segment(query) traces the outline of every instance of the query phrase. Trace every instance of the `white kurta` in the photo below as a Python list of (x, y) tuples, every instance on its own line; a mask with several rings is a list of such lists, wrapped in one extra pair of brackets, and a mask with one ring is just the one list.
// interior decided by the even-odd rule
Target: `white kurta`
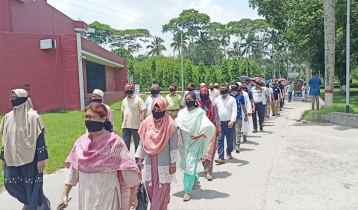
[[(243, 91), (244, 101), (245, 99), (245, 105), (247, 112), (247, 114), (252, 113), (252, 108), (251, 101), (250, 101), (248, 93), (247, 93)], [(244, 117), (242, 117), (242, 126), (241, 130), (246, 136), (249, 130), (249, 119), (246, 123), (244, 120)], [(245, 114), (242, 109), (242, 116), (245, 116)], [(249, 116), (248, 119), (250, 118)]]

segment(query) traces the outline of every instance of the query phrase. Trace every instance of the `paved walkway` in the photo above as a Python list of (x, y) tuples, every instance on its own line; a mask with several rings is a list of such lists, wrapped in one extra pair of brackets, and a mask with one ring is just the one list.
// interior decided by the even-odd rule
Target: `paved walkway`
[[(213, 181), (209, 182), (204, 177), (203, 168), (199, 163), (198, 168), (201, 184), (201, 188), (193, 191), (191, 201), (183, 203), (182, 198), (184, 194), (182, 181), (183, 175), (182, 171), (177, 172), (178, 183), (172, 185), (169, 209), (358, 209), (358, 181), (357, 177), (358, 169), (358, 130), (350, 127), (329, 124), (296, 122), (304, 111), (310, 109), (311, 104), (307, 102), (301, 102), (297, 96), (296, 100), (290, 103), (286, 102), (285, 108), (280, 117), (272, 117), (265, 123), (264, 132), (259, 132), (255, 134), (250, 133), (248, 138), (249, 142), (242, 144), (241, 154), (233, 154), (234, 158), (223, 165), (214, 166)], [(54, 207), (58, 204), (61, 197), (67, 170), (61, 170), (55, 174), (45, 175), (44, 190)], [(21, 209), (21, 205), (5, 192), (0, 195), (0, 209)], [(75, 187), (69, 195), (73, 198), (68, 209), (77, 209), (77, 187)]]

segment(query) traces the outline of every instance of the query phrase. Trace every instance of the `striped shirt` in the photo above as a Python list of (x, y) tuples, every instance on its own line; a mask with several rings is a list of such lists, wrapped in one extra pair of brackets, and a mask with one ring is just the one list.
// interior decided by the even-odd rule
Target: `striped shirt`
[(262, 102), (262, 97), (263, 95), (262, 90), (256, 89), (256, 87), (252, 87), (254, 88), (251, 88), (251, 90), (253, 97), (254, 102), (257, 103)]

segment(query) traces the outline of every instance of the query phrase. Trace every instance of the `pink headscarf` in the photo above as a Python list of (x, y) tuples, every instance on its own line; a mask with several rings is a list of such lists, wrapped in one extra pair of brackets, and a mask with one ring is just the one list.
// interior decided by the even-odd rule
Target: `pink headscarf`
[[(158, 154), (167, 144), (169, 140), (175, 131), (177, 127), (176, 123), (168, 113), (165, 113), (164, 117), (159, 119), (155, 119), (152, 114), (145, 119), (142, 123), (138, 132), (143, 144), (144, 149), (147, 154), (152, 155)], [(166, 102), (164, 98), (155, 98), (152, 104), (152, 110), (154, 110), (154, 105), (158, 105), (161, 111), (167, 111), (167, 106)]]
[[(214, 109), (211, 99), (209, 98), (208, 100), (204, 101), (201, 100), (201, 98), (198, 102), (199, 106), (200, 106), (206, 111), (207, 115), (207, 116), (211, 122), (215, 124), (216, 120), (215, 118)], [(200, 88), (200, 94), (202, 91), (206, 91), (208, 95), (209, 93), (209, 92), (208, 88), (204, 86)]]

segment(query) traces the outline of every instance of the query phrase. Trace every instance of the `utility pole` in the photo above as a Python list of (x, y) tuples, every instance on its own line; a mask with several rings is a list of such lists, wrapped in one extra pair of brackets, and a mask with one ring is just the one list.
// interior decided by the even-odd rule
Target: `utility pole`
[(347, 21), (346, 40), (346, 79), (346, 113), (349, 113), (350, 93), (349, 91), (350, 87), (350, 0), (347, 0)]
[(184, 71), (183, 56), (183, 31), (181, 31), (181, 64), (182, 80), (182, 97), (184, 97)]

